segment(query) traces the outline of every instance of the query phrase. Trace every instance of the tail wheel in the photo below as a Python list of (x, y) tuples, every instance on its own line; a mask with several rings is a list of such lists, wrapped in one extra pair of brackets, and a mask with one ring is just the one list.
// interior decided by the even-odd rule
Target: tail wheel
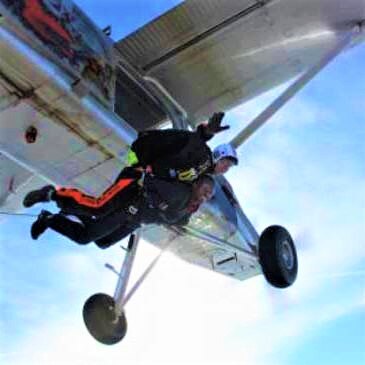
[(275, 287), (280, 288), (285, 288), (293, 284), (297, 276), (298, 267), (298, 263), (296, 249), (292, 238), (287, 230), (283, 227), (274, 225), (265, 229), (261, 235), (259, 241), (259, 257), (264, 276), (269, 283)]
[(127, 330), (127, 322), (124, 313), (117, 317), (115, 310), (115, 301), (111, 296), (99, 293), (92, 296), (85, 302), (83, 309), (83, 318), (86, 326), (90, 334), (98, 341), (104, 344), (109, 345), (116, 344), (124, 338)]

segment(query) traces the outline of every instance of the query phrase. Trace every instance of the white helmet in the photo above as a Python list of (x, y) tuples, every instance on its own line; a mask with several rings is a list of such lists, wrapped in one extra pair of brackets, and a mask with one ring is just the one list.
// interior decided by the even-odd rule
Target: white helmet
[(232, 144), (222, 144), (218, 146), (213, 150), (213, 159), (214, 163), (215, 163), (224, 158), (227, 158), (233, 161), (235, 165), (238, 165), (238, 159), (237, 154), (235, 150), (231, 145)]

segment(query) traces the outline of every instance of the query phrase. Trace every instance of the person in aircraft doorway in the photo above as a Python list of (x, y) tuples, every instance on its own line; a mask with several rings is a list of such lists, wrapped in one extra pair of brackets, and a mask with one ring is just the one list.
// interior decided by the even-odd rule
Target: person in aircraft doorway
[(131, 233), (142, 224), (186, 225), (190, 217), (201, 205), (212, 197), (214, 189), (214, 179), (209, 175), (202, 175), (192, 183), (187, 183), (176, 181), (167, 181), (150, 175), (145, 177), (145, 184), (140, 194), (124, 204), (120, 209), (104, 217), (96, 219), (86, 217), (80, 218), (81, 222), (76, 222), (61, 213), (53, 214), (47, 211), (42, 211), (31, 227), (31, 237), (36, 240), (49, 228), (67, 237), (77, 243), (83, 245), (94, 241), (101, 248), (106, 248), (117, 242)]
[(137, 194), (140, 189), (140, 183), (146, 173), (172, 181), (192, 182), (204, 173), (223, 174), (233, 166), (238, 164), (238, 159), (235, 149), (229, 144), (221, 144), (212, 152), (206, 142), (217, 133), (226, 130), (230, 126), (221, 126), (224, 115), (223, 111), (213, 114), (207, 124), (200, 124), (195, 132), (171, 129), (167, 130), (154, 130), (141, 132), (131, 146), (129, 157), (130, 166), (123, 169), (114, 183), (99, 197), (89, 196), (77, 189), (61, 187), (57, 188), (51, 185), (29, 192), (25, 197), (22, 204), (26, 207), (30, 207), (37, 203), (42, 202), (54, 201), (63, 212), (80, 216), (97, 217), (105, 216), (116, 210), (121, 205), (131, 197)]

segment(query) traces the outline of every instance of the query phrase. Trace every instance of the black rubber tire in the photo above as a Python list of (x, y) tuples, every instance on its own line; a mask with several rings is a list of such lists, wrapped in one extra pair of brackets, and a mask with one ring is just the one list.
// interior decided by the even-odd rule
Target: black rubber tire
[(263, 273), (267, 281), (276, 288), (285, 288), (293, 284), (297, 276), (298, 268), (298, 262), (296, 250), (293, 240), (287, 230), (283, 227), (275, 225), (265, 229), (261, 235), (259, 241), (259, 258)]
[(86, 326), (90, 334), (98, 341), (106, 345), (112, 345), (121, 341), (124, 337), (127, 331), (127, 322), (124, 313), (119, 317), (117, 322), (114, 323), (116, 317), (114, 307), (115, 309), (115, 300), (110, 296), (105, 294), (99, 293), (88, 298), (83, 307), (83, 318)]

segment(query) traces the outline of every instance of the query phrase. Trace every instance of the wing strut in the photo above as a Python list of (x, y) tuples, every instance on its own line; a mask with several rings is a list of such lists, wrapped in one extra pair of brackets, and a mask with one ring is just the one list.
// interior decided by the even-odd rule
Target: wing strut
[(365, 19), (357, 24), (341, 39), (338, 42), (333, 49), (332, 49), (316, 64), (306, 72), (303, 74), (292, 84), (275, 100), (261, 113), (249, 124), (234, 138), (229, 142), (236, 148), (242, 144), (262, 126), (284, 105), (313, 78), (326, 66), (335, 58), (357, 37), (364, 31), (365, 23)]
[(159, 253), (145, 270), (143, 273), (130, 290), (125, 296), (122, 302), (123, 302), (123, 308), (129, 300), (136, 291), (141, 285), (143, 283), (147, 276), (152, 270), (156, 265), (159, 260), (171, 243), (171, 241), (169, 241), (167, 245), (163, 248), (161, 250)]
[(132, 233), (128, 243), (128, 250), (121, 269), (116, 289), (114, 294), (115, 306), (116, 315), (120, 316), (123, 311), (123, 307), (124, 301), (123, 301), (126, 291), (129, 278), (134, 260), (140, 237), (140, 231), (138, 230), (134, 233)]
[(121, 269), (119, 273), (110, 265), (106, 263), (106, 267), (115, 272), (118, 276), (118, 280), (114, 295), (115, 309), (117, 316), (120, 316), (123, 312), (125, 306), (129, 300), (136, 291), (138, 289), (155, 266), (163, 254), (171, 244), (173, 240), (178, 236), (175, 234), (168, 239), (167, 243), (162, 247), (160, 252), (146, 269), (127, 294), (126, 292), (128, 283), (133, 264), (141, 234), (138, 228), (131, 236), (128, 243), (128, 247), (127, 252), (122, 265)]

